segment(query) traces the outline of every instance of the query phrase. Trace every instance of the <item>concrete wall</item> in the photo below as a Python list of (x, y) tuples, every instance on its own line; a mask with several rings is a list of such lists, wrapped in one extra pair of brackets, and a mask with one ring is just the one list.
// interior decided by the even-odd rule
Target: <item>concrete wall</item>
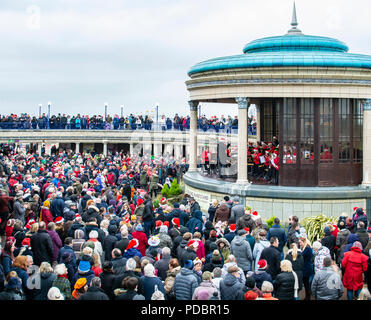
[[(263, 219), (268, 219), (273, 215), (283, 221), (287, 221), (290, 215), (295, 215), (302, 219), (306, 217), (322, 214), (329, 216), (338, 217), (344, 213), (351, 215), (354, 207), (359, 207), (366, 208), (366, 199), (347, 199), (341, 200), (337, 199), (329, 200), (312, 200), (290, 199), (262, 198), (254, 197), (244, 197), (243, 202), (261, 215)], [(185, 192), (194, 197), (199, 203), (203, 212), (207, 212), (210, 202), (215, 199), (221, 201), (227, 193), (222, 193), (212, 192), (191, 187), (186, 184), (185, 187)]]

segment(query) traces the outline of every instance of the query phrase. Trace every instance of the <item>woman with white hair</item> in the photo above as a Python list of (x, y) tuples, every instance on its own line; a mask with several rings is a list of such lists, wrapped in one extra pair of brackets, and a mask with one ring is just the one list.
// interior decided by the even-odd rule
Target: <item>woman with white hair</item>
[(280, 264), (281, 273), (277, 275), (273, 283), (275, 292), (275, 297), (281, 300), (297, 300), (298, 286), (299, 288), (297, 274), (293, 271), (291, 262), (288, 260), (282, 260)]
[(38, 276), (37, 281), (39, 281), (39, 287), (36, 287), (35, 292), (35, 300), (48, 300), (48, 292), (57, 276), (49, 262), (42, 262), (38, 271)]
[(59, 288), (55, 287), (51, 287), (48, 292), (47, 295), (47, 300), (65, 300), (63, 295), (60, 291)]
[(274, 290), (273, 284), (272, 283), (268, 281), (264, 281), (262, 284), (261, 288), (262, 294), (262, 299), (260, 300), (278, 300), (278, 298), (273, 297), (272, 294)]
[(101, 243), (98, 239), (98, 233), (96, 230), (92, 230), (89, 234), (89, 238), (88, 242), (93, 242), (94, 246), (94, 253), (98, 254), (100, 258), (100, 263), (99, 261), (100, 265), (103, 257), (103, 248)]
[(157, 286), (158, 290), (162, 292), (165, 296), (166, 294), (162, 281), (155, 275), (155, 270), (154, 266), (150, 263), (148, 263), (144, 268), (144, 276), (141, 277), (143, 289), (143, 293), (145, 297), (145, 300), (151, 300), (152, 296), (155, 291), (155, 286)]
[(66, 264), (58, 264), (54, 267), (54, 271), (57, 276), (57, 278), (53, 281), (52, 286), (58, 288), (64, 297), (65, 300), (69, 300), (72, 299), (71, 290), (71, 284), (67, 277), (68, 271), (65, 265)]
[(323, 261), (326, 256), (330, 258), (331, 258), (330, 250), (326, 247), (321, 244), (321, 242), (317, 241), (315, 241), (312, 246), (313, 250), (314, 260), (314, 269), (315, 273), (322, 269), (323, 267)]

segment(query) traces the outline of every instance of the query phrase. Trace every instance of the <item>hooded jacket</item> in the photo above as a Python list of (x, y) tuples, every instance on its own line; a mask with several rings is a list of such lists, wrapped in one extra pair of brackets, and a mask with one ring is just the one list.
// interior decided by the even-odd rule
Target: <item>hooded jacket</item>
[(197, 231), (200, 232), (202, 232), (203, 221), (202, 218), (202, 212), (198, 210), (194, 212), (194, 217), (190, 219), (186, 225), (186, 226), (192, 234)]
[(230, 208), (225, 204), (221, 204), (217, 209), (215, 212), (214, 219), (215, 222), (221, 221), (224, 222), (228, 222), (230, 214)]
[(240, 230), (245, 228), (249, 228), (251, 233), (255, 226), (255, 223), (252, 217), (251, 218), (251, 214), (244, 214), (237, 222), (236, 228), (238, 229), (236, 230)]
[(220, 283), (220, 290), (221, 300), (237, 300), (239, 296), (239, 291), (243, 289), (243, 284), (240, 282), (238, 280), (233, 274), (228, 273), (223, 279)]
[[(332, 269), (331, 265), (330, 267), (325, 267), (317, 272), (314, 277), (312, 283), (311, 287), (312, 293), (316, 300), (339, 300), (342, 296), (344, 292), (344, 287), (340, 275)], [(327, 285), (331, 282), (331, 286)]]
[(261, 239), (255, 243), (253, 251), (253, 256), (255, 263), (255, 269), (256, 271), (259, 267), (258, 268), (258, 263), (260, 259), (261, 254), (264, 249), (269, 247), (270, 246), (270, 242), (269, 241), (265, 239)]
[(349, 252), (344, 253), (344, 257), (342, 261), (342, 267), (345, 271), (344, 272), (343, 281), (344, 287), (350, 290), (355, 291), (363, 288), (363, 273), (367, 271), (368, 263), (367, 264), (368, 258), (366, 255), (362, 253), (361, 249), (357, 247), (352, 247)]
[(198, 286), (198, 281), (195, 274), (194, 274), (192, 270), (183, 267), (176, 277), (175, 276), (174, 287), (173, 285), (175, 296), (176, 296), (176, 300), (191, 300), (194, 292), (195, 290)]
[(236, 258), (237, 265), (244, 271), (249, 271), (251, 266), (252, 260), (253, 260), (252, 251), (249, 243), (241, 236), (236, 235), (231, 244), (231, 252)]

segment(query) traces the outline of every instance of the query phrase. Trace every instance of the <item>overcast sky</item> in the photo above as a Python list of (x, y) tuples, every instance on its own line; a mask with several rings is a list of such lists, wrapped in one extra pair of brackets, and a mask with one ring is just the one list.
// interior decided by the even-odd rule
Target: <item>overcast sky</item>
[[(108, 110), (110, 114), (120, 114), (120, 106), (124, 104), (124, 114), (139, 113), (153, 110), (155, 103), (159, 103), (160, 114), (188, 114), (188, 94), (185, 84), (190, 67), (201, 61), (226, 55), (240, 54), (245, 44), (257, 38), (285, 34), (290, 27), (293, 0), (143, 0), (139, 1), (113, 0), (33, 0), (0, 0), (0, 69), (0, 114), (26, 112), (37, 115), (39, 103), (43, 104), (42, 111), (46, 113), (48, 100), (52, 102), (52, 113), (87, 114), (104, 114), (104, 102), (109, 104)], [(334, 37), (345, 42), (353, 53), (371, 54), (371, 24), (369, 16), (371, 0), (296, 0), (297, 14), (300, 29), (306, 34)], [(237, 114), (236, 106), (218, 106), (202, 105), (202, 112), (208, 115)]]

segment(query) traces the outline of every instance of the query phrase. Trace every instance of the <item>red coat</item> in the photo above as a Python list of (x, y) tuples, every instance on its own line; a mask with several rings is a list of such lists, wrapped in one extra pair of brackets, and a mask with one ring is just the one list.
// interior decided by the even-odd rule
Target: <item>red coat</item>
[(363, 273), (366, 272), (368, 266), (367, 262), (369, 258), (357, 247), (351, 247), (350, 251), (346, 252), (342, 261), (342, 266), (345, 270), (343, 278), (343, 286), (349, 290), (355, 291), (363, 288)]
[(132, 237), (138, 240), (139, 241), (139, 245), (136, 249), (143, 255), (141, 256), (145, 256), (146, 247), (148, 247), (148, 241), (147, 237), (145, 233), (141, 231), (136, 231), (132, 233)]
[(46, 225), (46, 226), (51, 222), (53, 222), (53, 217), (49, 209), (45, 207), (42, 207), (41, 212), (41, 221), (44, 221)]

